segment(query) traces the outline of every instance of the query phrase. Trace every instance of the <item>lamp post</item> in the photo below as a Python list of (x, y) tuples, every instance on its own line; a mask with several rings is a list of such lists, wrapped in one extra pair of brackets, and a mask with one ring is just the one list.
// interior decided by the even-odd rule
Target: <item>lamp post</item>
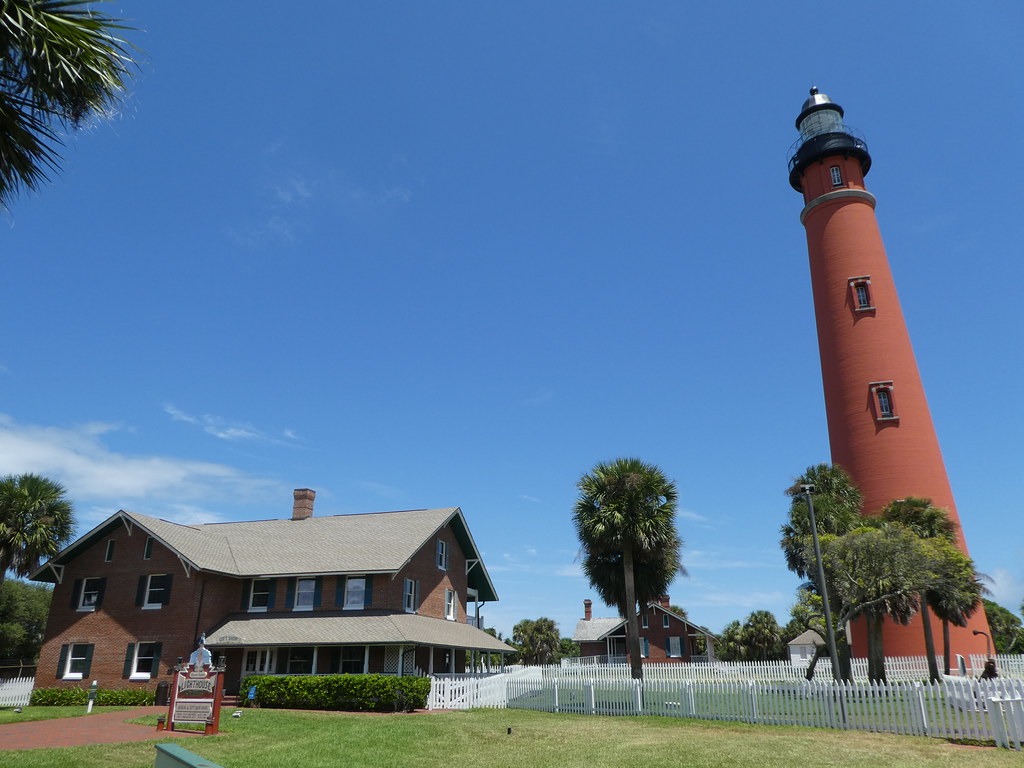
[(829, 599), (820, 548), (812, 497), (815, 487), (811, 484), (803, 484), (801, 488), (807, 503), (812, 536), (813, 550), (817, 568), (818, 584), (822, 597), (828, 647), (831, 661), (834, 679), (838, 682), (842, 680), (839, 664)]
[(986, 632), (979, 630), (973, 630), (972, 634), (976, 636), (978, 635), (982, 635), (986, 637), (987, 648), (988, 652), (988, 658), (990, 659), (994, 658), (992, 652), (992, 647), (991, 640), (990, 636)]

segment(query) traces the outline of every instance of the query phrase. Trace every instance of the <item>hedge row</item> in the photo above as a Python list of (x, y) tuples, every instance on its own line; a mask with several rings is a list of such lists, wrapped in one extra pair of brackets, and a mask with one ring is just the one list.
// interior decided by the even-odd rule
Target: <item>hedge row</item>
[[(88, 688), (36, 688), (31, 694), (30, 705), (37, 706), (67, 706), (86, 705), (88, 700)], [(145, 706), (154, 704), (155, 692), (139, 689), (110, 689), (98, 688), (94, 704), (98, 706)]]
[[(430, 688), (430, 679), (425, 677), (347, 674), (343, 675), (309, 676), (248, 676), (243, 681), (240, 693), (244, 705), (274, 708), (357, 711), (409, 711), (425, 707)], [(248, 698), (248, 690), (255, 686), (255, 697), (251, 702)]]

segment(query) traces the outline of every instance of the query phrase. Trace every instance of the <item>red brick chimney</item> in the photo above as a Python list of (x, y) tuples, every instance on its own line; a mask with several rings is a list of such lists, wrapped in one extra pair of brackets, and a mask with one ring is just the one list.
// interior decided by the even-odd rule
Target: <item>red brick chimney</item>
[(670, 599), (669, 595), (661, 595), (659, 598), (659, 603), (661, 607), (667, 610), (670, 609)]
[(584, 621), (591, 621), (592, 617), (592, 601), (589, 599), (584, 599)]
[(293, 507), (292, 520), (302, 520), (311, 518), (313, 515), (313, 509), (316, 492), (310, 489), (295, 489), (294, 494), (294, 502)]

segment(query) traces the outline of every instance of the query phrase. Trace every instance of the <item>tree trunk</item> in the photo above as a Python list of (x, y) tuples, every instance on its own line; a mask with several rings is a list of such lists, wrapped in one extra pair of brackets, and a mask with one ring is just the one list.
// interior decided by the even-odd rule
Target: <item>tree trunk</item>
[(827, 650), (825, 646), (820, 645), (816, 647), (815, 652), (808, 667), (805, 677), (806, 680), (811, 681), (814, 676), (816, 667), (819, 660)]
[(949, 630), (950, 622), (944, 618), (942, 622), (943, 636), (944, 675), (951, 675), (950, 667), (951, 651), (950, 628)]
[(922, 594), (921, 599), (922, 604), (921, 613), (929, 675), (930, 682), (937, 682), (940, 678), (936, 661), (935, 647), (931, 621), (931, 612), (926, 598)]
[(868, 677), (871, 682), (886, 682), (882, 629), (883, 617), (866, 617), (868, 640)]
[(838, 644), (837, 651), (837, 655), (839, 659), (840, 671), (840, 678), (848, 683), (853, 681), (852, 661), (850, 649), (849, 645), (844, 641), (842, 644)]
[(639, 680), (643, 680), (642, 660), (640, 650), (640, 644), (634, 572), (634, 562), (632, 548), (627, 544), (623, 550), (624, 583), (625, 599), (626, 603), (627, 645), (631, 668), (631, 678)]

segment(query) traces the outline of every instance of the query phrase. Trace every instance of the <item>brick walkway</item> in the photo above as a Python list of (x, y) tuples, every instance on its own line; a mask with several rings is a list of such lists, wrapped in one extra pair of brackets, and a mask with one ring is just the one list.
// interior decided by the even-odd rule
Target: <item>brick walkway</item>
[(127, 710), (91, 714), (87, 716), (15, 723), (0, 725), (0, 750), (31, 749), (47, 747), (62, 747), (125, 742), (131, 742), (182, 737), (189, 738), (199, 734), (176, 732), (158, 732), (154, 726), (132, 724), (124, 721), (147, 715), (167, 714), (167, 707), (140, 707)]

